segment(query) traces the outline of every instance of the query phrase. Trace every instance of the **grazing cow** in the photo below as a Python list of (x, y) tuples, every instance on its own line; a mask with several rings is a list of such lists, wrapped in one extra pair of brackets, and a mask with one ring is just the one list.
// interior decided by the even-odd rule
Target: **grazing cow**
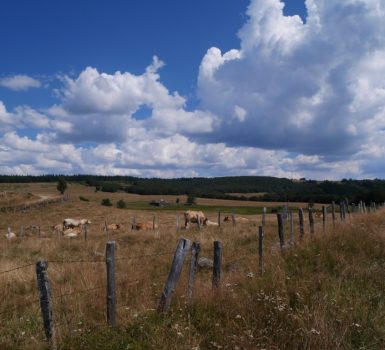
[(188, 229), (190, 223), (198, 223), (198, 219), (201, 224), (206, 224), (204, 223), (208, 220), (207, 219), (202, 211), (195, 211), (189, 210), (184, 212), (185, 224), (185, 228)]
[(108, 224), (107, 227), (108, 231), (115, 231), (120, 229), (121, 227), (121, 225), (119, 224)]
[[(235, 223), (245, 223), (249, 222), (249, 219), (242, 217), (234, 216)], [(233, 220), (232, 216), (225, 216), (224, 221), (225, 222), (232, 222)]]
[(82, 226), (83, 225), (91, 224), (91, 221), (87, 219), (74, 219), (68, 218), (63, 221), (63, 231), (69, 228), (73, 228)]
[(135, 230), (141, 231), (142, 230), (152, 230), (154, 228), (157, 229), (158, 227), (158, 225), (156, 223), (153, 228), (153, 224), (152, 222), (137, 222), (139, 223), (135, 223), (132, 225), (132, 229)]

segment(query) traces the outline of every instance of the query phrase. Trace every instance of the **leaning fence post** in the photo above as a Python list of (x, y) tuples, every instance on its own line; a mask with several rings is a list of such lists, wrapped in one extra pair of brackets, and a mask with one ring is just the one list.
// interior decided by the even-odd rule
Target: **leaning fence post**
[(283, 218), (281, 213), (277, 213), (278, 228), (278, 232), (280, 245), (281, 253), (283, 253), (285, 248), (284, 237), (284, 229)]
[(213, 244), (214, 250), (213, 269), (212, 284), (214, 289), (218, 289), (220, 286), (221, 277), (222, 257), (222, 245), (221, 241), (214, 241), (214, 246)]
[(40, 298), (40, 304), (42, 315), (44, 327), (45, 334), (47, 338), (51, 345), (51, 349), (55, 350), (57, 347), (55, 333), (54, 320), (52, 304), (51, 295), (51, 291), (48, 278), (47, 268), (48, 264), (47, 261), (38, 261), (36, 265), (36, 270), (37, 280)]
[(191, 256), (189, 273), (188, 288), (188, 302), (191, 303), (193, 294), (194, 285), (196, 270), (197, 272), (199, 254), (200, 250), (200, 243), (198, 242), (193, 242), (192, 247), (192, 252)]
[(106, 257), (107, 279), (107, 322), (109, 326), (115, 326), (116, 322), (116, 296), (115, 273), (115, 241), (109, 241), (106, 245)]
[(314, 220), (313, 211), (310, 207), (308, 210), (309, 217), (310, 233), (313, 234), (314, 234)]
[(261, 275), (264, 271), (264, 259), (263, 248), (264, 232), (264, 228), (261, 224), (261, 226), (259, 226), (259, 244), (258, 248), (259, 256), (259, 271)]
[(303, 209), (301, 208), (300, 207), (298, 211), (299, 217), (299, 222), (300, 234), (300, 238), (302, 241), (304, 234), (304, 218)]
[(177, 283), (180, 277), (185, 257), (191, 245), (191, 241), (187, 239), (181, 238), (178, 243), (174, 256), (172, 264), (163, 292), (162, 292), (158, 308), (158, 312), (165, 313), (168, 309), (170, 305), (172, 296), (174, 292)]

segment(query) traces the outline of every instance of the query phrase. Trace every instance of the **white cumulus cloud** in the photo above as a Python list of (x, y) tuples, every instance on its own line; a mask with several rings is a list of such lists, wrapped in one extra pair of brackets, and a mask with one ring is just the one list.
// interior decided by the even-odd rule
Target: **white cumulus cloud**
[(29, 90), (27, 89), (34, 88), (38, 88), (42, 86), (41, 82), (38, 80), (26, 75), (13, 75), (15, 76), (3, 77), (5, 78), (0, 78), (0, 86), (16, 91)]

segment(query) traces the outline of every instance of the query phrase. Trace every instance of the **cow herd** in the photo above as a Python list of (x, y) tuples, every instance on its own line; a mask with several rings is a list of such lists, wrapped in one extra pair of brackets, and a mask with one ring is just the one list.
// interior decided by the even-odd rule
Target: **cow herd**
[[(64, 222), (52, 226), (52, 233), (68, 238), (75, 238), (82, 234), (92, 222), (88, 219), (79, 219), (67, 218), (62, 221)], [(189, 229), (192, 222), (200, 227), (203, 226), (219, 226), (218, 222), (210, 221), (202, 211), (187, 210), (183, 213), (184, 217), (184, 229)], [(158, 225), (153, 221), (151, 222), (135, 222), (131, 223), (131, 230), (141, 231), (157, 229)], [(105, 223), (102, 228), (104, 231), (113, 232), (121, 230), (124, 227), (120, 224), (113, 223), (109, 224)], [(225, 216), (223, 221), (226, 222), (241, 223), (245, 223), (249, 221), (247, 218), (231, 216)], [(8, 239), (13, 239), (18, 236), (8, 228), (8, 231), (5, 236)]]

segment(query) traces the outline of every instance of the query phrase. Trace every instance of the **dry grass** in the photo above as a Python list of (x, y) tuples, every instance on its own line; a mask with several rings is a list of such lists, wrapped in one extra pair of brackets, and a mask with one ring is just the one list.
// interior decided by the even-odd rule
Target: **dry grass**
[[(315, 237), (311, 238), (306, 230), (306, 240), (287, 250), (284, 258), (280, 256), (274, 215), (270, 217), (266, 229), (266, 273), (258, 276), (257, 235), (257, 216), (247, 225), (214, 227), (175, 232), (175, 212), (136, 212), (100, 206), (100, 200), (105, 197), (128, 200), (121, 194), (94, 193), (84, 186), (72, 185), (70, 189), (70, 201), (45, 208), (34, 209), (25, 214), (17, 213), (0, 214), (1, 233), (9, 224), (13, 227), (27, 226), (33, 224), (42, 226), (43, 238), (31, 237), (11, 242), (1, 239), (0, 272), (43, 259), (50, 260), (48, 270), (52, 289), (58, 341), (62, 349), (307, 349), (385, 349), (385, 253), (384, 220), (380, 212), (366, 216), (358, 215), (351, 221), (323, 234), (321, 224), (317, 224)], [(34, 265), (0, 275), (0, 294), (2, 298), (0, 310), (0, 349), (42, 349), (46, 347), (39, 308)], [(164, 317), (159, 316), (155, 311), (172, 259), (172, 253), (181, 234), (188, 239), (201, 241), (201, 256), (212, 257), (212, 241), (221, 239), (223, 246), (223, 275), (221, 292), (213, 293), (211, 286), (211, 271), (198, 272), (193, 305), (188, 305), (186, 298), (187, 269), (184, 270), (173, 301), (171, 311)], [(124, 230), (109, 237), (117, 241), (118, 329), (107, 329), (105, 319), (105, 271), (104, 254), (106, 239), (101, 228), (105, 220), (123, 224)], [(49, 227), (66, 217), (85, 217), (92, 220), (87, 243), (83, 239), (66, 240), (52, 236)], [(161, 228), (153, 232), (130, 232), (129, 224), (133, 215), (139, 220), (151, 220), (154, 213)], [(44, 188), (45, 194), (54, 193), (52, 185)], [(75, 260), (96, 261), (84, 263), (68, 263)], [(90, 202), (79, 201), (78, 196), (86, 197)], [(295, 231), (297, 236), (298, 229), (296, 221)]]

